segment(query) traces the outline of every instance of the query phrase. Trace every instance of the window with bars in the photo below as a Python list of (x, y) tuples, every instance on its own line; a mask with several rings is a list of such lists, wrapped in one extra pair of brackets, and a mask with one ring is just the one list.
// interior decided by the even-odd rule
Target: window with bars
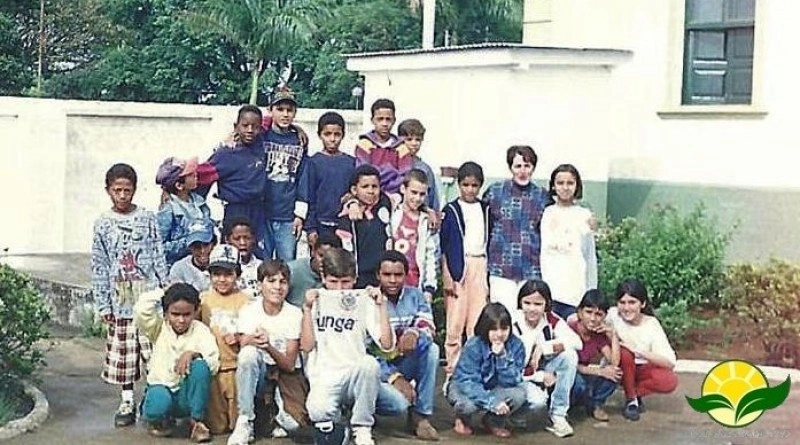
[(755, 4), (756, 0), (686, 0), (684, 54), (684, 62), (682, 104), (751, 104), (752, 86)]

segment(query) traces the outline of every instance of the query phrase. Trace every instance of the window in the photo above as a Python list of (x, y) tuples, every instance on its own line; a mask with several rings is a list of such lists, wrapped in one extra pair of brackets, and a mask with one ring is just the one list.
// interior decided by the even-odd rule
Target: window
[(750, 104), (752, 96), (755, 0), (686, 0), (683, 85), (682, 104)]

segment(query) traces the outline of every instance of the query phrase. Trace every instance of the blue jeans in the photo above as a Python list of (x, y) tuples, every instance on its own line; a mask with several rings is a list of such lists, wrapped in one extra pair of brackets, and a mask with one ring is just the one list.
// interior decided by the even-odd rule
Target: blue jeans
[(266, 226), (264, 256), (263, 260), (266, 261), (273, 258), (273, 252), (277, 259), (281, 259), (288, 262), (295, 259), (296, 251), (297, 241), (293, 233), (293, 227), (292, 222), (268, 220)]
[[(438, 368), (439, 356), (439, 346), (432, 342), (416, 349), (413, 354), (404, 356), (393, 363), (406, 380), (416, 382), (416, 400), (414, 404), (414, 411), (423, 416), (432, 416), (434, 403), (436, 372)], [(411, 406), (409, 402), (400, 391), (387, 382), (381, 382), (376, 403), (376, 414), (386, 416), (393, 416), (404, 415)]]
[(556, 301), (552, 301), (552, 311), (562, 318), (563, 320), (567, 320), (569, 316), (576, 313), (576, 307), (563, 303)]
[(204, 420), (208, 403), (210, 386), (212, 375), (206, 362), (201, 359), (195, 359), (190, 365), (189, 373), (181, 383), (179, 389), (174, 392), (164, 385), (147, 385), (143, 405), (143, 415), (146, 421), (155, 422), (166, 419), (190, 416), (193, 420)]
[(556, 374), (556, 382), (550, 398), (550, 414), (553, 416), (566, 416), (570, 406), (570, 394), (574, 383), (577, 370), (578, 359), (576, 351), (572, 349), (567, 349), (544, 362), (543, 370)]
[(267, 365), (265, 361), (265, 352), (251, 345), (248, 345), (241, 348), (237, 358), (236, 381), (239, 416), (245, 417), (251, 421), (255, 419), (255, 412), (254, 401), (257, 394), (263, 390), (263, 384), (267, 371)]
[[(495, 400), (501, 401), (505, 401), (510, 409), (508, 416), (516, 415), (526, 404), (526, 382), (520, 382), (517, 386), (511, 387), (496, 387), (488, 391)], [(451, 383), (447, 396), (447, 400), (454, 408), (456, 417), (469, 424), (470, 417), (480, 409), (478, 405), (466, 395), (462, 393), (457, 384)], [(505, 424), (506, 416), (501, 416), (489, 411), (486, 418), (489, 423), (496, 426), (502, 426)]]
[(617, 383), (599, 376), (585, 375), (578, 373), (575, 378), (574, 385), (572, 391), (572, 398), (574, 402), (585, 404), (590, 411), (605, 404), (606, 400), (614, 393), (617, 387)]

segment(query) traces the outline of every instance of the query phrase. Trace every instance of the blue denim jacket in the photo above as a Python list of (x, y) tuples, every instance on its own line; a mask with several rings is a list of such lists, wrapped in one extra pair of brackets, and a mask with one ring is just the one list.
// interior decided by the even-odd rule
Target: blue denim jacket
[(200, 219), (204, 219), (211, 223), (210, 211), (204, 199), (196, 193), (190, 193), (189, 202), (184, 202), (176, 196), (171, 194), (169, 200), (163, 204), (156, 216), (159, 235), (163, 244), (167, 265), (170, 266), (190, 253), (188, 244), (186, 239), (192, 223)]
[(498, 387), (505, 388), (513, 387), (521, 383), (523, 371), (525, 364), (525, 352), (523, 343), (519, 338), (511, 334), (505, 344), (505, 350), (502, 355), (494, 355), (491, 350), (491, 345), (478, 336), (474, 336), (465, 343), (453, 374), (451, 382), (458, 390), (462, 394), (468, 398), (480, 408), (490, 410), (497, 406), (503, 400), (495, 400), (491, 390)]

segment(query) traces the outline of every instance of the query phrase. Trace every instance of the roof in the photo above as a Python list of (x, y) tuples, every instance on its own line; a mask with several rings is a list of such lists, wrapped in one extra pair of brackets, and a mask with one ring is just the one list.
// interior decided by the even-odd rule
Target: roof
[(573, 51), (577, 52), (592, 51), (611, 52), (623, 54), (630, 52), (626, 50), (605, 48), (575, 48), (563, 47), (541, 46), (534, 46), (510, 42), (488, 42), (483, 43), (463, 45), (434, 47), (429, 49), (417, 48), (358, 53), (342, 54), (346, 58), (361, 58), (387, 56), (402, 55), (411, 55), (431, 53), (456, 52), (486, 49), (513, 49), (517, 48), (528, 49), (532, 49), (546, 51), (550, 50), (555, 51)]

